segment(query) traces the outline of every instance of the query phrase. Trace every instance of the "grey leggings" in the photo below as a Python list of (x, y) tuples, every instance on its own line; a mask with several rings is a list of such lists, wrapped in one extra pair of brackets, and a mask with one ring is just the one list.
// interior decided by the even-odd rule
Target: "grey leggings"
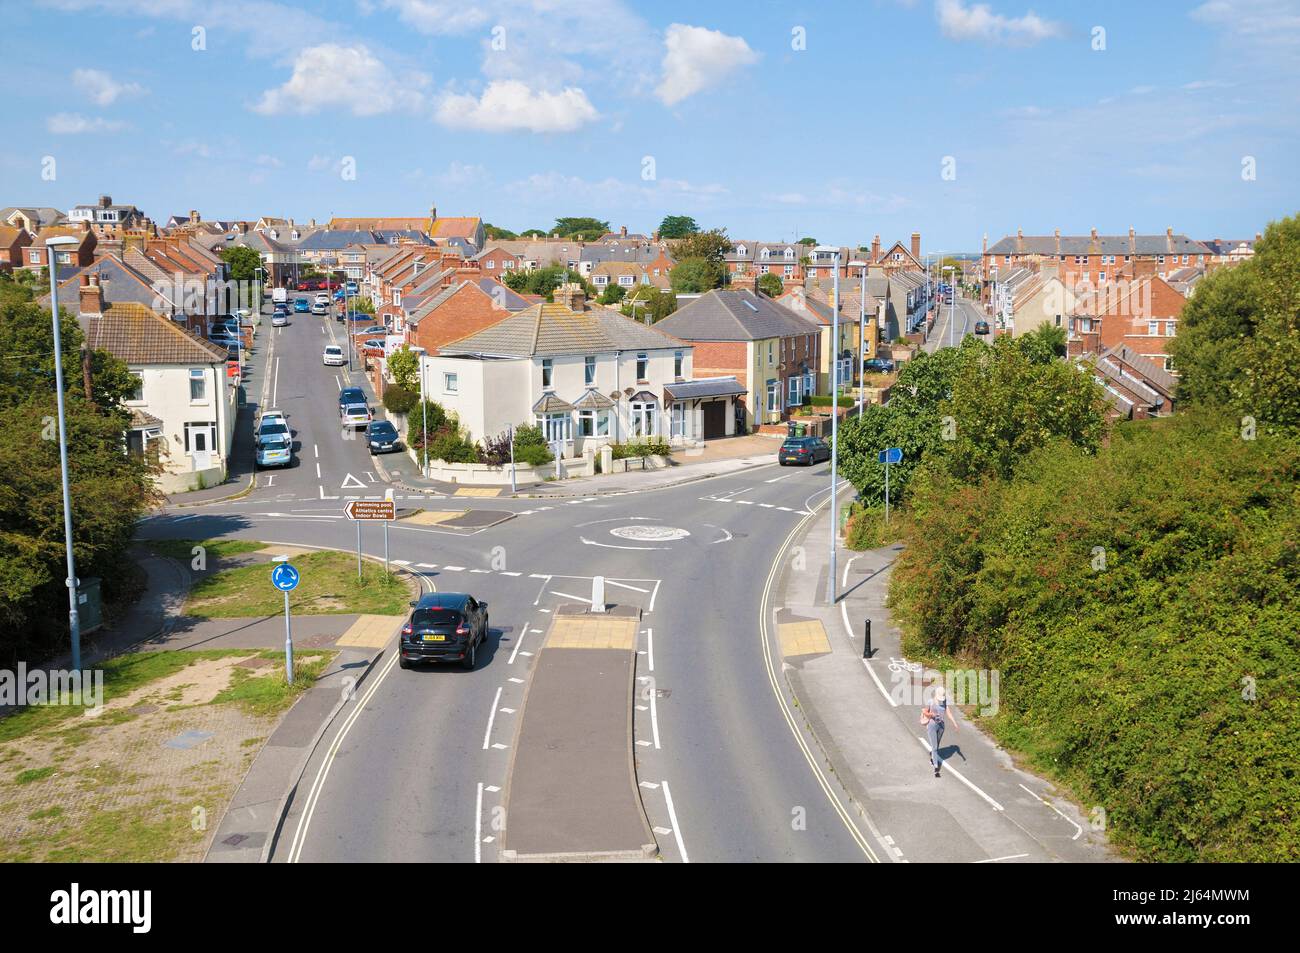
[(942, 719), (932, 718), (927, 725), (928, 740), (931, 748), (931, 758), (932, 766), (937, 769), (942, 765), (939, 753), (940, 744), (944, 730), (945, 724)]

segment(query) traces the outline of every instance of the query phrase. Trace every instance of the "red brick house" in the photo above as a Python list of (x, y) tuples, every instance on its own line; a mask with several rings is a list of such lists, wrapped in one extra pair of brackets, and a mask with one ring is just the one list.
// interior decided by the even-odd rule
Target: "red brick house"
[(1123, 271), (1132, 270), (1135, 265), (1149, 266), (1150, 273), (1164, 277), (1181, 268), (1206, 266), (1214, 255), (1209, 247), (1184, 235), (1176, 235), (1170, 227), (1164, 235), (1138, 235), (1131, 227), (1127, 235), (1099, 235), (1094, 227), (1089, 235), (1062, 236), (1058, 230), (1051, 236), (1026, 236), (1021, 232), (1003, 238), (990, 247), (986, 237), (982, 257), (982, 274), (985, 282), (992, 282), (995, 270), (1004, 275), (1018, 267), (1037, 269), (1045, 262), (1055, 262), (1060, 279), (1072, 288), (1086, 281), (1093, 285), (1114, 279)]
[(408, 343), (435, 355), (441, 346), (481, 331), (528, 307), (530, 303), (495, 280), (457, 272), (453, 281), (418, 306), (406, 319), (406, 335)]
[(98, 241), (94, 231), (87, 225), (76, 225), (50, 226), (40, 230), (23, 250), (22, 261), (25, 268), (37, 270), (48, 265), (46, 242), (51, 237), (71, 237), (79, 240), (79, 244), (56, 251), (56, 264), (62, 267), (84, 268), (93, 262)]
[(10, 271), (23, 266), (23, 249), (31, 244), (32, 236), (26, 229), (20, 226), (0, 225), (0, 270)]

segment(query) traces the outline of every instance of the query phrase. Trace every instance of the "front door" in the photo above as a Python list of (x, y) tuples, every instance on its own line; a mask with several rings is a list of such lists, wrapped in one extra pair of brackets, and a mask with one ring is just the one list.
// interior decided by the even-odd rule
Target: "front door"
[(726, 412), (726, 400), (711, 400), (703, 403), (703, 436), (705, 440), (720, 438), (725, 436)]

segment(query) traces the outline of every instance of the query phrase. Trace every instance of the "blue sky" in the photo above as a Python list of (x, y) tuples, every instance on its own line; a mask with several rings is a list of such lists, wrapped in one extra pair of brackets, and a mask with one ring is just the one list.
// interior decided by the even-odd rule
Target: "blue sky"
[[(979, 249), (981, 234), (1073, 232), (1178, 231), (1202, 238), (1250, 236), (1271, 219), (1300, 211), (1300, 0), (1048, 3), (1025, 0), (859, 0), (855, 2), (630, 3), (617, 0), (352, 0), (296, 5), (258, 0), (39, 0), (5, 7), (5, 62), (12, 77), (0, 154), (1, 204), (71, 206), (107, 193), (159, 219), (197, 207), (207, 218), (327, 218), (332, 214), (418, 215), (435, 202), (441, 214), (471, 214), (512, 229), (549, 226), (559, 215), (591, 215), (649, 233), (665, 214), (687, 214), (738, 237), (866, 244), (876, 232), (887, 242), (921, 230), (927, 251)], [(53, 182), (41, 177), (46, 156), (56, 160)]]

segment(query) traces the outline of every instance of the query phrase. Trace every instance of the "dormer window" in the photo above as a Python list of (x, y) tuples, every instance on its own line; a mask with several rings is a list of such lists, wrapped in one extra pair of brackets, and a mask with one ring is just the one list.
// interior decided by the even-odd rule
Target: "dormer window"
[(768, 259), (770, 256), (770, 249), (764, 248), (761, 253), (761, 257), (764, 259)]
[(747, 248), (743, 245), (738, 245), (736, 251), (736, 255), (744, 257), (747, 253)]
[(787, 259), (794, 259), (794, 251), (790, 248), (786, 248), (784, 252), (784, 257)]

